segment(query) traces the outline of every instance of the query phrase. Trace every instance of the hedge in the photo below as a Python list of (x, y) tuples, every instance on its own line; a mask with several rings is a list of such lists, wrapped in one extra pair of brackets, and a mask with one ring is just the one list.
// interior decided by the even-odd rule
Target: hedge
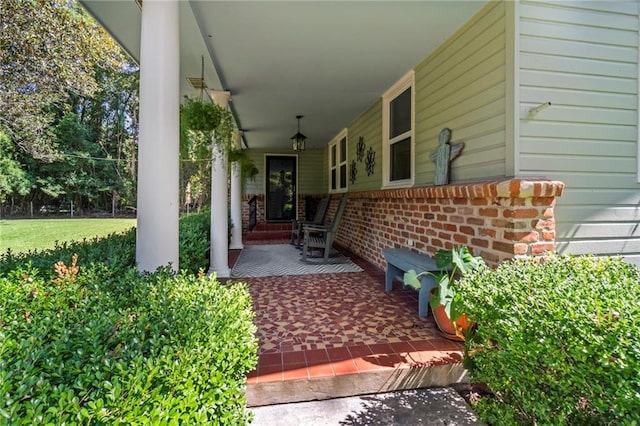
[(489, 424), (552, 424), (556, 425), (595, 424), (640, 424), (640, 269), (618, 258), (551, 256), (544, 261), (520, 260), (503, 263), (495, 270), (485, 267), (476, 273), (464, 277), (456, 283), (464, 302), (465, 310), (478, 327), (466, 342), (466, 361), (471, 380), (486, 383), (495, 394), (495, 398), (485, 398), (475, 407)]
[[(135, 265), (136, 229), (132, 228), (123, 233), (117, 233), (101, 238), (84, 239), (80, 241), (57, 242), (53, 249), (20, 253), (14, 253), (10, 251), (0, 254), (0, 273), (7, 273), (27, 263), (42, 271), (49, 270), (54, 263), (61, 259), (70, 259), (73, 254), (77, 254), (82, 261), (87, 265), (94, 263), (104, 264), (115, 270), (122, 270)], [(179, 221), (179, 268), (195, 274), (200, 270), (209, 270), (210, 222), (210, 212), (206, 210), (201, 212), (182, 216)], [(78, 219), (80, 226), (83, 219)]]
[(80, 265), (76, 274), (72, 264), (58, 264), (58, 276), (54, 279), (45, 279), (36, 268), (24, 268), (0, 277), (0, 396), (0, 419), (17, 424), (61, 424), (65, 423), (116, 424), (149, 423), (153, 424), (194, 423), (243, 424), (249, 420), (244, 398), (245, 373), (256, 367), (257, 349), (250, 296), (244, 284), (222, 285), (208, 277), (182, 274), (175, 276), (167, 270), (141, 275), (131, 268), (118, 274), (102, 264), (86, 268)]
[(55, 249), (22, 254), (6, 253), (0, 257), (0, 424), (246, 424), (251, 418), (245, 399), (246, 372), (253, 370), (257, 363), (257, 345), (251, 300), (246, 284), (228, 282), (223, 285), (201, 273), (188, 273), (208, 268), (208, 213), (191, 215), (180, 222), (180, 261), (183, 272), (176, 275), (166, 268), (142, 275), (135, 270), (135, 229), (103, 238), (58, 244)]

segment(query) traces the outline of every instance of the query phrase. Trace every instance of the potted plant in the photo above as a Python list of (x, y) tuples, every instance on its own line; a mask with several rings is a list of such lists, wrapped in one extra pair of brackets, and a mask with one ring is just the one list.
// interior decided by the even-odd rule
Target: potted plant
[(405, 285), (418, 289), (421, 287), (420, 277), (429, 274), (435, 277), (437, 286), (431, 290), (430, 305), (437, 325), (444, 336), (454, 340), (464, 340), (465, 333), (473, 325), (467, 321), (466, 315), (461, 311), (461, 297), (455, 289), (455, 279), (459, 276), (469, 273), (484, 265), (483, 259), (478, 256), (472, 256), (467, 246), (460, 247), (448, 250), (442, 249), (435, 253), (436, 265), (440, 270), (437, 275), (427, 270), (419, 273), (412, 269), (405, 273), (403, 279)]
[(229, 151), (228, 156), (230, 162), (237, 162), (240, 166), (241, 173), (242, 187), (244, 190), (247, 180), (254, 180), (259, 171), (257, 167), (253, 161), (249, 158), (244, 150), (238, 149), (233, 149)]
[[(212, 142), (216, 144), (226, 153), (232, 150), (233, 140), (233, 135), (235, 128), (231, 113), (225, 108), (219, 106), (212, 102), (203, 100), (202, 98), (185, 96), (185, 100), (180, 107), (180, 117), (182, 130), (192, 143), (206, 144)], [(214, 129), (216, 138), (212, 138)]]

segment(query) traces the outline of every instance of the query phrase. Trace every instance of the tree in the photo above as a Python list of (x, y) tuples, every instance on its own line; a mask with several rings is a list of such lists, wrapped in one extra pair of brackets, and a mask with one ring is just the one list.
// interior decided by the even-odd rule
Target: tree
[(57, 147), (49, 128), (54, 121), (69, 110), (69, 105), (65, 103), (71, 94), (88, 98), (99, 88), (93, 74), (97, 64), (104, 68), (119, 69), (126, 60), (119, 47), (97, 23), (87, 15), (74, 0), (1, 0), (0, 13), (2, 17), (2, 29), (0, 33), (0, 70), (2, 77), (0, 81), (0, 126), (21, 150), (36, 158), (50, 161), (57, 156)]
[[(8, 138), (12, 154), (10, 163), (3, 161), (3, 176), (10, 172), (13, 180), (3, 179), (0, 200), (10, 196), (25, 206), (29, 201), (38, 205), (59, 204), (72, 201), (77, 207), (104, 210), (110, 207), (114, 213), (119, 203), (133, 204), (135, 200), (136, 152), (138, 101), (138, 67), (129, 62), (120, 48), (75, 0), (0, 0), (1, 30), (0, 39), (0, 102), (0, 129)], [(17, 183), (18, 175), (29, 181), (27, 193), (24, 186)]]
[[(15, 193), (21, 195), (25, 195), (30, 191), (32, 183), (28, 175), (22, 168), (20, 164), (17, 160), (13, 145), (9, 137), (0, 131), (0, 206), (5, 202), (8, 196)], [(0, 207), (0, 213), (3, 211)]]
[(132, 65), (128, 65), (119, 70), (97, 68), (96, 73), (96, 79), (100, 87), (91, 99), (83, 98), (75, 110), (81, 111), (80, 122), (89, 125), (92, 130), (91, 141), (99, 147), (100, 156), (109, 161), (111, 174), (118, 179), (110, 188), (110, 195), (113, 208), (120, 202), (127, 204), (135, 204), (135, 193), (138, 123), (137, 119), (139, 102), (138, 91), (138, 68)]

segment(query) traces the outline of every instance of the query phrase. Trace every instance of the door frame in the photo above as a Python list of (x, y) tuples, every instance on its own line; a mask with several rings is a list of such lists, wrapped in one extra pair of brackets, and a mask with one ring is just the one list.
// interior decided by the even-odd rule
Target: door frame
[(269, 181), (268, 159), (275, 157), (290, 157), (294, 159), (295, 179), (293, 193), (293, 215), (292, 219), (298, 219), (298, 193), (299, 167), (298, 154), (278, 153), (266, 153), (264, 156), (264, 197), (264, 221), (267, 223), (277, 223), (288, 222), (290, 219), (282, 220), (267, 219), (268, 210), (269, 186)]

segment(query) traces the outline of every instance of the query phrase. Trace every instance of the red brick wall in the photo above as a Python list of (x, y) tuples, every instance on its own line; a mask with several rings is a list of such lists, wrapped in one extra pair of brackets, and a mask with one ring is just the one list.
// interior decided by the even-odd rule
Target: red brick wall
[(474, 255), (481, 255), (487, 263), (494, 266), (506, 259), (525, 256), (542, 256), (546, 251), (555, 250), (555, 231), (554, 210), (555, 198), (561, 196), (564, 186), (563, 182), (540, 180), (507, 179), (499, 181), (405, 189), (358, 192), (350, 193), (337, 238), (338, 243), (384, 269), (386, 265), (381, 254), (381, 249), (391, 247), (406, 247), (432, 255), (439, 249), (462, 245), (467, 245)]
[(253, 197), (254, 195), (257, 197), (256, 210), (256, 223), (264, 222), (264, 195), (261, 194), (244, 194), (242, 200), (242, 232), (246, 233), (249, 225), (249, 202)]
[[(246, 232), (249, 224), (249, 208), (248, 201), (255, 195), (257, 198), (257, 223), (261, 223), (265, 221), (265, 213), (264, 208), (265, 196), (262, 194), (244, 194), (242, 201), (242, 210), (243, 232)], [(298, 218), (304, 221), (306, 209), (306, 197), (312, 197), (314, 202), (316, 202), (325, 195), (321, 194), (298, 194), (297, 203)]]
[[(303, 194), (299, 194), (297, 200), (297, 205), (298, 217), (297, 215), (298, 220), (306, 220), (307, 198), (313, 205), (309, 207), (315, 209), (321, 198), (326, 195), (320, 194), (313, 195)], [(312, 217), (307, 220), (313, 219), (313, 214)]]

